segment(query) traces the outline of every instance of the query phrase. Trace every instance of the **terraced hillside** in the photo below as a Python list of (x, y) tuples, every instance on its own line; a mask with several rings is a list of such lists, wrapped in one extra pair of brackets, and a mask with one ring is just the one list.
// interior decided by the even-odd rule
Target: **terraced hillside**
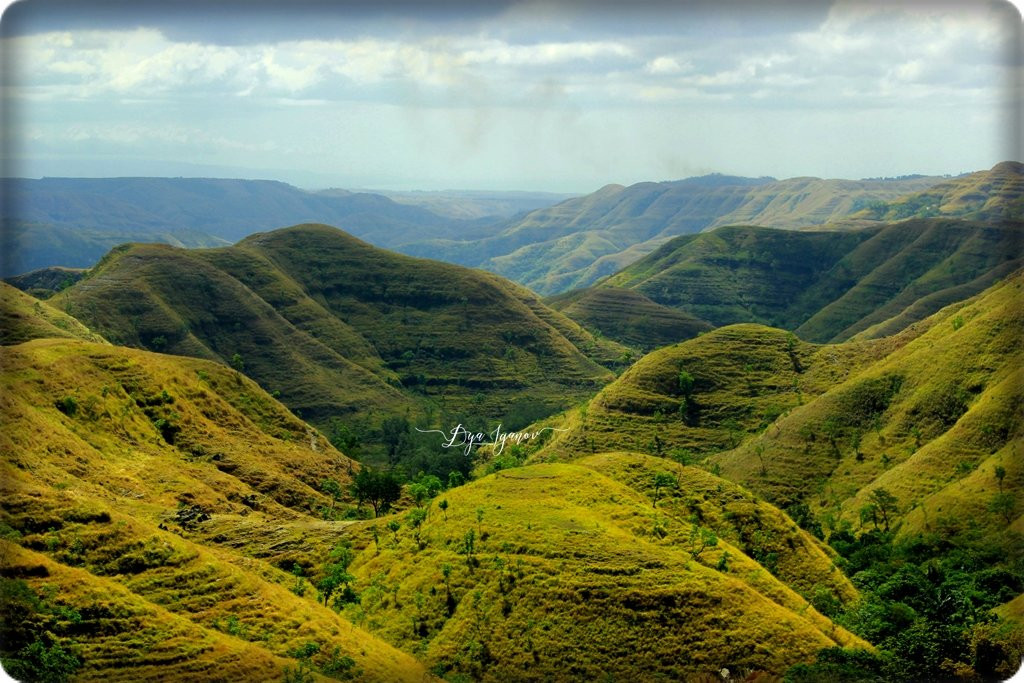
[(927, 319), (919, 336), (834, 386), (816, 400), (795, 408), (765, 431), (734, 450), (712, 457), (726, 477), (740, 482), (782, 504), (798, 500), (859, 526), (872, 523), (858, 516), (878, 488), (894, 496), (889, 525), (902, 520), (901, 533), (908, 534), (967, 524), (996, 532), (1024, 529), (1020, 504), (997, 497), (1001, 493), (1021, 490), (1024, 480), (1019, 454), (1024, 446), (1024, 422), (1021, 418), (1024, 354), (1022, 348), (1024, 277), (1019, 273), (965, 303), (955, 304)]
[(650, 255), (602, 282), (599, 287), (632, 288), (659, 304), (681, 310), (717, 325), (751, 321), (792, 330), (802, 339), (820, 342), (845, 340), (857, 335), (875, 337), (891, 334), (953, 302), (976, 294), (1024, 264), (1024, 227), (1020, 223), (990, 224), (934, 217), (840, 232), (787, 231), (764, 228), (732, 226), (672, 240)]
[(586, 328), (625, 345), (645, 351), (696, 336), (711, 329), (712, 325), (678, 310), (657, 304), (635, 290), (608, 287), (577, 290), (545, 299), (545, 304), (561, 312)]
[[(752, 500), (749, 493), (691, 468), (679, 469), (677, 483), (654, 498), (645, 483), (654, 466), (638, 455), (607, 454), (574, 464), (542, 464), (502, 471), (445, 493), (446, 509), (433, 502), (426, 516), (399, 518), (402, 526), (359, 555), (352, 567), (363, 599), (345, 613), (391, 643), (422, 655), (433, 672), (485, 681), (620, 678), (677, 680), (699, 674), (715, 675), (722, 668), (780, 673), (793, 663), (811, 660), (817, 648), (838, 645), (867, 648), (865, 644), (822, 616), (786, 582), (766, 570), (747, 554), (767, 550), (750, 540), (753, 533), (802, 544), (798, 572), (822, 591), (851, 600), (856, 594), (825, 552), (781, 513)], [(727, 526), (691, 520), (687, 505), (730, 515)], [(635, 479), (630, 486), (612, 477), (623, 472)]]
[(0, 345), (10, 345), (38, 338), (60, 338), (81, 339), (101, 343), (105, 343), (102, 337), (92, 332), (73, 317), (19, 290), (8, 284), (0, 282)]
[[(419, 662), (358, 628), (321, 603), (311, 582), (319, 579), (320, 561), (343, 532), (346, 522), (320, 522), (320, 510), (339, 504), (321, 489), (324, 478), (348, 483), (356, 465), (252, 382), (220, 364), (70, 339), (36, 339), (3, 348), (0, 513), (4, 668), (15, 676), (74, 675), (76, 680), (275, 680), (287, 674), (362, 680), (424, 680)], [(260, 551), (235, 550), (253, 532)], [(310, 570), (303, 579), (291, 571), (297, 561)]]
[(52, 300), (115, 343), (216, 360), (237, 366), (307, 419), (322, 425), (335, 416), (353, 420), (390, 414), (419, 414), (429, 409), (449, 411), (472, 410), (480, 416), (500, 418), (516, 399), (530, 400), (549, 412), (593, 392), (613, 376), (594, 360), (610, 362), (621, 354), (621, 346), (598, 340), (563, 315), (546, 307), (528, 290), (490, 274), (379, 250), (332, 227), (306, 225), (250, 236), (232, 248), (188, 251), (161, 245), (128, 245), (114, 250), (82, 280)]
[(1024, 220), (1024, 164), (1012, 160), (995, 165), (992, 169), (969, 174), (941, 182), (929, 188), (892, 201), (876, 202), (854, 214), (852, 218), (864, 218), (883, 221), (891, 221), (914, 217), (930, 217), (935, 216), (958, 217), (995, 222)]
[(786, 180), (713, 175), (670, 182), (640, 183), (631, 186), (609, 185), (587, 196), (571, 199), (549, 208), (540, 209), (495, 228), (494, 234), (472, 239), (433, 239), (400, 247), (406, 253), (420, 254), (487, 269), (526, 285), (542, 294), (549, 295), (590, 285), (641, 258), (675, 236), (694, 233), (721, 225), (739, 223), (794, 228), (824, 223), (873, 202), (893, 200), (905, 194), (926, 189), (941, 178), (921, 177), (887, 181), (850, 181), (797, 178)]

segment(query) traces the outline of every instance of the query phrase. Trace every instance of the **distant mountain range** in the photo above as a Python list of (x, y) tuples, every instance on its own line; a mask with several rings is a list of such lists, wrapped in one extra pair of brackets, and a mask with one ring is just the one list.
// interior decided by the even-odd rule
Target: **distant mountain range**
[(715, 175), (663, 183), (641, 183), (627, 188), (613, 184), (582, 198), (546, 193), (462, 191), (428, 192), (355, 192), (339, 189), (310, 192), (276, 181), (187, 178), (57, 178), (0, 180), (6, 203), (0, 276), (8, 277), (51, 266), (88, 268), (112, 247), (125, 242), (159, 242), (185, 247), (225, 246), (253, 233), (305, 222), (329, 223), (376, 245), (413, 255), (424, 256), (492, 270), (546, 294), (587, 285), (624, 267), (672, 237), (733, 222), (792, 228), (818, 224), (928, 188), (943, 179), (928, 177), (908, 177), (892, 180), (843, 181), (802, 178), (782, 180)]
[(7, 205), (4, 222), (2, 275), (9, 276), (48, 266), (91, 267), (111, 248), (124, 242), (160, 242), (182, 247), (225, 246), (253, 233), (304, 222), (331, 223), (385, 247), (413, 240), (457, 235), (471, 239), (481, 227), (473, 220), (445, 217), (416, 205), (399, 203), (377, 194), (336, 190), (313, 193), (276, 181), (187, 178), (44, 178), (40, 180), (4, 179), (0, 183)]
[(915, 177), (907, 179), (854, 181), (801, 178), (782, 180), (713, 175), (671, 182), (637, 184), (627, 187), (612, 184), (584, 197), (575, 198), (506, 222), (490, 236), (482, 239), (435, 239), (401, 246), (404, 251), (487, 269), (526, 285), (544, 296), (586, 286), (627, 266), (675, 236), (696, 233), (723, 225), (743, 223), (795, 229), (844, 217), (875, 202), (889, 201), (930, 187), (944, 180), (938, 177)]

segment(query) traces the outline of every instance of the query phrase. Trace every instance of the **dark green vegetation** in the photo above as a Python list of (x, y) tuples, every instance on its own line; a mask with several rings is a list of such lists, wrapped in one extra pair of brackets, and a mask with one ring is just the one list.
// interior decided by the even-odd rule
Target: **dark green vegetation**
[(76, 282), (83, 277), (86, 271), (79, 268), (67, 268), (59, 266), (53, 266), (34, 270), (20, 275), (4, 278), (7, 283), (38, 298), (45, 299), (57, 292), (62, 291)]
[(750, 321), (792, 330), (802, 339), (821, 342), (846, 340), (854, 336), (877, 337), (892, 334), (951, 303), (973, 296), (1023, 265), (1024, 248), (1021, 223), (991, 224), (933, 217), (840, 232), (789, 231), (750, 227), (725, 227), (706, 233), (677, 238), (598, 285), (636, 290), (659, 304), (675, 308), (718, 325)]
[(673, 237), (738, 222), (792, 228), (823, 223), (866, 206), (869, 202), (894, 200), (907, 193), (925, 189), (942, 179), (924, 177), (889, 181), (844, 181), (798, 178), (782, 181), (714, 175), (671, 182), (641, 183), (631, 186), (609, 185), (589, 195), (538, 210), (498, 226), (485, 238), (437, 238), (402, 246), (403, 251), (487, 269), (524, 284), (544, 295), (588, 286), (637, 260)]
[(682, 311), (657, 304), (636, 290), (608, 287), (577, 290), (545, 299), (547, 305), (561, 312), (590, 330), (631, 347), (646, 351), (675, 342), (691, 338), (712, 329), (711, 324), (687, 314)]
[[(465, 415), (480, 420), (519, 418), (520, 426), (590, 395), (614, 375), (595, 361), (614, 362), (624, 350), (615, 344), (599, 340), (519, 286), (487, 273), (382, 251), (331, 227), (307, 225), (251, 236), (230, 249), (186, 250), (160, 245), (127, 245), (114, 250), (82, 280), (51, 300), (114, 343), (221, 361), (247, 374), (349, 450), (364, 436), (375, 442), (392, 462), (412, 424), (454, 426)], [(382, 419), (390, 415), (406, 421), (386, 428)]]

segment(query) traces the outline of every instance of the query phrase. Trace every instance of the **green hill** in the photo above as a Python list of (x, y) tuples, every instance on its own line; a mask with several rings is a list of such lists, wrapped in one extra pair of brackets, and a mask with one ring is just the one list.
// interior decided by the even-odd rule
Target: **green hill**
[(891, 334), (947, 304), (974, 295), (1022, 265), (1022, 227), (1018, 222), (999, 225), (938, 218), (920, 219), (841, 232), (787, 231), (763, 228), (732, 226), (676, 239), (598, 285), (637, 290), (659, 304), (676, 308), (718, 325), (749, 321), (794, 330), (799, 337), (812, 341), (841, 341), (870, 330), (867, 336)]
[(621, 346), (595, 339), (572, 320), (546, 307), (530, 291), (487, 273), (383, 251), (328, 226), (305, 225), (252, 236), (227, 249), (186, 250), (160, 245), (127, 245), (114, 250), (83, 279), (51, 301), (116, 343), (232, 363), (307, 419), (324, 426), (334, 417), (351, 422), (388, 415), (467, 412), (483, 418), (501, 418), (514, 403), (528, 401), (547, 414), (593, 392), (613, 376), (589, 357), (608, 362), (621, 355)]
[(545, 304), (561, 312), (586, 328), (623, 344), (646, 351), (675, 342), (691, 338), (713, 328), (710, 324), (678, 310), (657, 304), (635, 290), (605, 287), (577, 290), (545, 299)]
[(582, 407), (548, 422), (566, 431), (556, 433), (544, 446), (538, 457), (573, 458), (580, 454), (612, 450), (630, 450), (690, 462), (737, 445), (750, 434), (772, 425), (778, 418), (874, 362), (916, 333), (912, 331), (902, 337), (834, 346), (818, 346), (801, 341), (789, 332), (753, 324), (743, 324), (718, 328), (695, 339), (656, 350), (644, 356)]
[(914, 217), (930, 217), (935, 216), (958, 217), (995, 222), (1006, 221), (1019, 221), (1024, 219), (1024, 163), (1008, 161), (998, 164), (989, 170), (968, 174), (936, 184), (929, 188), (892, 201), (873, 203), (852, 217), (886, 221), (891, 221)]
[(742, 482), (783, 505), (798, 499), (857, 526), (871, 523), (858, 516), (877, 488), (896, 496), (889, 524), (905, 518), (901, 534), (968, 525), (999, 532), (1008, 528), (1020, 528), (1023, 509), (1011, 499), (1002, 509), (992, 505), (999, 493), (1018, 491), (1023, 482), (1018, 453), (1024, 445), (1024, 423), (1019, 412), (1024, 362), (1021, 339), (1024, 320), (1020, 306), (1024, 277), (1019, 273), (968, 301), (945, 308), (927, 321), (927, 329), (918, 336), (776, 422), (770, 429), (731, 451), (712, 457), (725, 477)]
[(92, 332), (73, 317), (5, 283), (0, 282), (0, 347), (39, 338), (59, 338), (82, 339), (95, 342), (105, 343), (102, 337)]
[(38, 298), (47, 298), (53, 294), (66, 288), (83, 277), (86, 271), (83, 269), (54, 266), (35, 270), (23, 274), (5, 278), (5, 282)]
[[(352, 625), (319, 601), (310, 581), (346, 523), (320, 521), (320, 511), (335, 504), (320, 486), (325, 477), (347, 483), (356, 465), (249, 380), (220, 364), (74, 340), (38, 339), (3, 348), (0, 513), (4, 665), (40, 676), (72, 657), (78, 660), (76, 679), (163, 680), (180, 676), (201, 680), (271, 680), (302, 667), (335, 677), (368, 680), (423, 680), (420, 663)], [(263, 544), (259, 554), (234, 549), (243, 529), (261, 528), (263, 540), (284, 536), (302, 540), (298, 543)], [(292, 569), (296, 561), (312, 570), (308, 579), (298, 579)]]
[[(680, 679), (699, 674), (716, 674), (723, 667), (781, 673), (792, 663), (810, 660), (816, 648), (837, 644), (858, 647), (867, 646), (817, 613), (803, 598), (762, 568), (727, 538), (710, 540), (710, 527), (686, 521), (681, 510), (688, 495), (703, 499), (706, 473), (681, 473), (678, 490), (665, 494), (675, 505), (654, 507), (651, 497), (598, 472), (610, 463), (627, 468), (645, 464), (627, 455), (609, 455), (593, 465), (542, 464), (502, 471), (446, 493), (447, 509), (443, 512), (435, 501), (418, 527), (399, 517), (402, 526), (362, 552), (352, 566), (363, 599), (345, 614), (403, 650), (419, 652), (434, 672), (485, 680), (594, 680), (604, 676), (643, 680)], [(748, 496), (732, 486), (730, 510), (752, 505)], [(826, 557), (819, 553), (823, 568), (830, 565)]]
[(745, 178), (715, 175), (661, 183), (646, 182), (629, 186), (609, 185), (589, 195), (571, 199), (495, 226), (492, 234), (477, 239), (440, 238), (402, 245), (403, 251), (481, 267), (524, 284), (545, 295), (585, 287), (624, 268), (676, 236), (700, 232), (720, 225), (741, 223), (793, 229), (825, 223), (874, 202), (893, 200), (908, 193), (923, 190), (942, 179), (933, 177), (857, 181), (798, 178), (780, 181), (770, 178)]

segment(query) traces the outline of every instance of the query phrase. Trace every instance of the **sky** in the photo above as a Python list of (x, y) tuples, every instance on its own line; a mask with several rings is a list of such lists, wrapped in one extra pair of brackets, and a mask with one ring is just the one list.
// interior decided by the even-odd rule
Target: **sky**
[(671, 180), (714, 172), (748, 176), (856, 178), (922, 174), (960, 174), (1021, 157), (1019, 138), (1021, 16), (1009, 2), (959, 0), (946, 2), (649, 2), (645, 3), (424, 0), (271, 3), (258, 0), (152, 1), (97, 0), (22, 0), (6, 10), (0, 28), (4, 176), (199, 176), (279, 179), (307, 188), (469, 189), (589, 192), (609, 183)]

